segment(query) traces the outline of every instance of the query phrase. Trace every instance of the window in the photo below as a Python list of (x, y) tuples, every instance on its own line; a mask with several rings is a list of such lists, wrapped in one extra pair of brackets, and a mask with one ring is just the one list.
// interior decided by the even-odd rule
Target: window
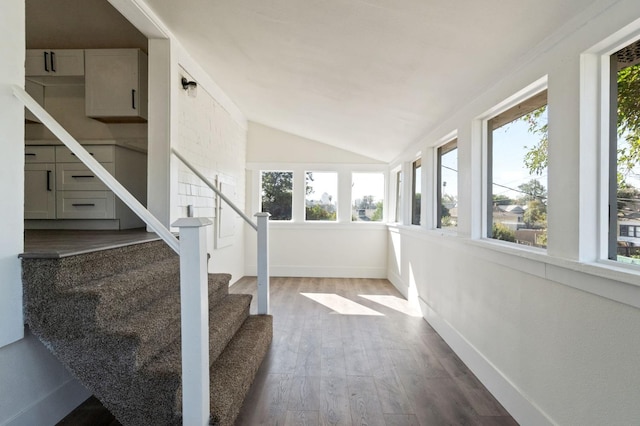
[(488, 121), (488, 184), (487, 216), (488, 222), (487, 237), (546, 249), (547, 233), (547, 92), (546, 90), (497, 115)]
[(271, 213), (270, 220), (292, 220), (293, 172), (287, 171), (263, 171), (261, 174), (261, 211)]
[(437, 207), (437, 228), (450, 229), (455, 229), (457, 226), (457, 218), (458, 182), (457, 184), (458, 174), (457, 140), (453, 140), (438, 148), (437, 151)]
[(384, 187), (384, 174), (378, 172), (374, 173), (352, 173), (352, 184), (351, 221), (356, 222), (382, 221), (383, 215)]
[(305, 220), (310, 221), (337, 221), (337, 172), (306, 172)]
[(422, 185), (421, 172), (421, 158), (413, 162), (412, 171), (413, 169), (412, 178), (412, 191), (413, 195), (412, 202), (412, 216), (411, 223), (415, 225), (420, 225), (421, 221), (421, 189)]
[(611, 55), (611, 120), (610, 132), (609, 201), (610, 214), (609, 233), (609, 259), (627, 263), (640, 264), (640, 97), (640, 41), (636, 41)]
[(396, 197), (395, 212), (395, 222), (402, 222), (402, 211), (401, 206), (402, 208), (402, 171), (400, 170), (396, 172), (396, 182), (395, 193)]

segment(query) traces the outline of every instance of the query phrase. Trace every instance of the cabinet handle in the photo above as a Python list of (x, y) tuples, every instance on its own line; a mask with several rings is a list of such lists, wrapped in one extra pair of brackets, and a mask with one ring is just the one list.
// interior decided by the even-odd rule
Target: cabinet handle
[[(90, 155), (94, 156), (94, 153), (89, 152)], [(76, 156), (76, 154), (72, 152), (71, 155)]]
[(36, 156), (36, 153), (25, 153), (25, 156)]
[(52, 72), (56, 72), (55, 63), (55, 52), (51, 51), (50, 53), (51, 57), (51, 70)]
[(134, 89), (132, 89), (132, 109), (136, 110), (135, 98), (136, 90)]
[(95, 176), (93, 175), (73, 175), (70, 177), (75, 178), (95, 178)]
[(95, 207), (95, 204), (93, 203), (72, 203), (72, 206), (75, 207)]
[(47, 170), (47, 191), (52, 191), (51, 186), (51, 175), (52, 171), (51, 170)]
[(44, 68), (46, 72), (49, 72), (48, 59), (48, 52), (44, 52)]

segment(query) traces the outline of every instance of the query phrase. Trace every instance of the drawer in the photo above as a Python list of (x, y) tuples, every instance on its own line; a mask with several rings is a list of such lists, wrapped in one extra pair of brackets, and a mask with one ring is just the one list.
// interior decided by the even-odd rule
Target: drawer
[(56, 198), (56, 213), (58, 219), (115, 219), (115, 195), (110, 191), (57, 191)]
[(25, 146), (25, 164), (34, 163), (55, 163), (55, 146)]
[[(113, 162), (115, 157), (114, 150), (114, 146), (97, 145), (95, 146), (82, 146), (99, 162), (104, 163)], [(56, 146), (56, 158), (58, 163), (80, 163), (81, 161), (67, 148), (63, 146)]]
[[(56, 163), (56, 189), (60, 191), (78, 190), (79, 191), (87, 191), (108, 190), (105, 184), (98, 178), (82, 163)], [(114, 163), (106, 163), (101, 165), (113, 176), (115, 168)]]

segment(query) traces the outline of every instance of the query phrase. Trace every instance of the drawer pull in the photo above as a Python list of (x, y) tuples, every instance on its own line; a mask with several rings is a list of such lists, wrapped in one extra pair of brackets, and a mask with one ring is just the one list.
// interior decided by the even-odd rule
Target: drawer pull
[(72, 203), (72, 206), (75, 207), (95, 207), (95, 204), (93, 203)]
[(46, 180), (47, 187), (47, 191), (52, 191), (51, 186), (51, 175), (52, 171), (51, 170), (47, 170), (46, 175), (47, 179)]
[(25, 153), (25, 156), (35, 156), (38, 154), (34, 153)]
[[(90, 152), (88, 153), (93, 156), (94, 156), (94, 153)], [(76, 154), (72, 152), (71, 155), (76, 156)]]
[(95, 178), (95, 176), (93, 175), (73, 175), (70, 177), (75, 178)]

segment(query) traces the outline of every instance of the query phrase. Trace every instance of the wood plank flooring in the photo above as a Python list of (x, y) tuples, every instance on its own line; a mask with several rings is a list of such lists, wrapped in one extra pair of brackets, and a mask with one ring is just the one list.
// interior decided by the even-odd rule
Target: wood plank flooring
[[(518, 425), (437, 334), (403, 298), (387, 280), (304, 278), (272, 278), (270, 298), (274, 324), (273, 342), (236, 422), (236, 426), (276, 425), (280, 426), (309, 425), (427, 426), (454, 425), (503, 426)], [(78, 409), (60, 424), (67, 426), (96, 425), (114, 426), (118, 425), (100, 404), (90, 399), (87, 407)], [(256, 282), (254, 278), (244, 278), (230, 288), (230, 292), (254, 294), (251, 310), (256, 313)]]
[[(513, 425), (517, 424), (444, 342), (387, 280), (304, 278), (272, 278), (270, 300), (274, 323), (274, 337), (272, 345), (236, 422), (236, 426), (273, 425), (356, 425), (382, 426), (481, 425)], [(256, 293), (255, 278), (244, 278), (230, 288), (232, 293)], [(251, 310), (255, 314), (255, 296)]]

